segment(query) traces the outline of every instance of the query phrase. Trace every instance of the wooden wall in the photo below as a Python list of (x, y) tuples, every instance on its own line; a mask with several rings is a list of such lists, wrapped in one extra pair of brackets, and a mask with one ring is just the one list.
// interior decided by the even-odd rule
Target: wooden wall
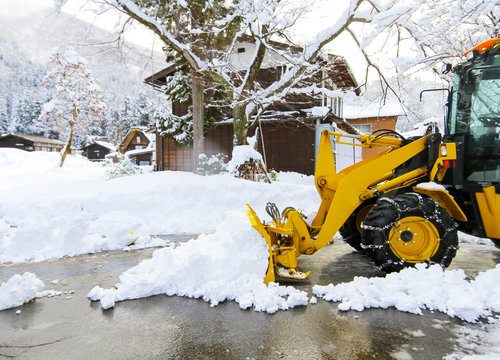
[(90, 160), (95, 161), (99, 161), (104, 160), (105, 156), (111, 152), (111, 150), (107, 148), (96, 143), (95, 143), (88, 146), (83, 149), (83, 155), (89, 159)]
[[(397, 117), (395, 116), (389, 116), (385, 117), (376, 117), (356, 119), (350, 119), (346, 120), (352, 125), (363, 124), (372, 124), (372, 132), (376, 130), (382, 129), (386, 129), (395, 130)], [(379, 147), (374, 148), (362, 148), (362, 155), (363, 159), (372, 156), (377, 153), (385, 149), (385, 148)]]
[[(259, 146), (258, 150), (261, 154), (265, 153), (265, 157), (268, 169), (273, 169), (279, 171), (292, 171), (310, 175), (314, 173), (315, 159), (315, 120), (300, 121), (295, 119), (283, 120), (263, 121), (261, 125), (264, 142), (264, 152), (260, 136), (258, 142)], [(171, 139), (157, 135), (157, 164), (158, 170), (188, 171), (195, 171), (194, 157), (192, 146), (178, 146)], [(230, 157), (232, 152), (233, 130), (232, 123), (222, 123), (216, 125), (207, 132), (205, 139), (205, 145), (204, 154), (209, 155), (223, 153)], [(386, 118), (370, 118), (349, 120), (349, 122), (362, 124), (371, 122), (373, 130), (384, 128), (395, 129), (396, 117), (388, 117)], [(363, 149), (363, 158), (370, 156), (380, 149)]]
[(30, 140), (21, 138), (16, 136), (9, 135), (0, 139), (0, 147), (12, 148), (16, 148), (29, 151), (34, 151), (34, 142)]
[[(296, 121), (274, 121), (262, 123), (265, 150), (268, 169), (283, 171), (294, 171), (307, 174), (312, 174), (314, 170), (314, 125), (305, 125)], [(194, 158), (192, 146), (178, 146), (169, 138), (157, 137), (158, 170), (194, 171)], [(230, 157), (232, 152), (233, 130), (231, 123), (223, 123), (215, 126), (206, 133), (204, 153), (208, 155), (223, 153)], [(259, 136), (259, 151), (263, 153), (262, 144)]]

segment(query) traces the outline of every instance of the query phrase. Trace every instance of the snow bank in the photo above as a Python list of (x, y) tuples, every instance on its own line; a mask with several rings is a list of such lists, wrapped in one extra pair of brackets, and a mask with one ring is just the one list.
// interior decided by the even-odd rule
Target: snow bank
[(110, 290), (95, 286), (87, 296), (94, 301), (100, 300), (103, 309), (113, 307), (116, 301), (146, 297), (161, 294), (170, 296), (175, 295), (202, 299), (214, 306), (226, 300), (235, 300), (242, 309), (253, 308), (257, 311), (272, 313), (308, 303), (308, 297), (306, 292), (296, 290), (292, 287), (280, 286), (273, 283), (266, 287), (262, 282), (267, 268), (268, 251), (264, 240), (248, 223), (247, 217), (238, 212), (227, 213), (225, 221), (220, 224), (214, 234), (204, 235), (174, 248), (163, 248), (153, 253), (152, 258), (143, 261), (120, 276), (120, 283)]
[(342, 283), (337, 285), (313, 286), (313, 293), (325, 300), (339, 302), (338, 309), (342, 311), (353, 310), (362, 311), (366, 308), (384, 308), (394, 307), (401, 311), (417, 314), (422, 314), (422, 309), (426, 309), (445, 313), (452, 317), (457, 317), (469, 322), (473, 322), (494, 312), (500, 311), (500, 284), (497, 280), (500, 276), (500, 265), (493, 269), (478, 274), (474, 280), (468, 281), (463, 270), (444, 270), (438, 265), (433, 265), (427, 268), (425, 264), (420, 264), (413, 268), (407, 268), (398, 273), (392, 273), (383, 278), (374, 278), (356, 277), (351, 283)]
[(287, 180), (267, 184), (251, 182), (237, 179), (230, 175), (203, 176), (180, 172), (158, 172), (105, 180), (104, 168), (81, 158), (69, 157), (63, 168), (57, 166), (59, 158), (57, 153), (28, 152), (14, 149), (0, 149), (0, 253), (0, 262), (40, 261), (47, 259), (123, 248), (132, 243), (137, 247), (155, 246), (167, 244), (150, 236), (156, 234), (211, 233), (224, 218), (227, 211), (245, 211), (245, 203), (249, 203), (265, 218), (264, 208), (267, 201), (273, 201), (281, 208), (288, 206), (298, 207), (307, 213), (315, 210), (319, 202), (312, 180), (308, 185), (295, 183), (290, 175)]
[(6, 282), (0, 285), (0, 311), (3, 310), (19, 306), (35, 298), (38, 292), (42, 290), (45, 284), (33, 273), (26, 272), (22, 275), (17, 274), (13, 276)]

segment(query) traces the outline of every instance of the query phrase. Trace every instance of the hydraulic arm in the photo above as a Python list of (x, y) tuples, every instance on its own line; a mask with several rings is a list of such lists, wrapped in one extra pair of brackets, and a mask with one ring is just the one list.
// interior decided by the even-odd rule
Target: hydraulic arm
[[(269, 248), (269, 266), (264, 282), (275, 281), (276, 276), (300, 280), (306, 278), (310, 273), (299, 271), (297, 260), (301, 254), (310, 255), (327, 245), (353, 212), (367, 200), (398, 188), (411, 186), (419, 179), (429, 176), (431, 168), (426, 161), (407, 171), (396, 172), (396, 169), (403, 166), (420, 153), (426, 152), (436, 134), (430, 133), (411, 142), (395, 137), (360, 134), (352, 135), (324, 130), (321, 135), (318, 157), (315, 173), (315, 185), (322, 200), (316, 216), (309, 225), (299, 210), (287, 207), (281, 215), (272, 203), (268, 205), (268, 212), (273, 219), (269, 224), (262, 223), (253, 209), (247, 204), (247, 211), (251, 224), (265, 239)], [(342, 143), (342, 137), (356, 137), (362, 147), (386, 147), (374, 156), (350, 166), (336, 173), (334, 154), (330, 137), (335, 137), (336, 143)], [(439, 151), (438, 157), (441, 162), (454, 160), (454, 144), (442, 144), (448, 151)], [(434, 170), (434, 177), (442, 177), (446, 169), (442, 167)]]

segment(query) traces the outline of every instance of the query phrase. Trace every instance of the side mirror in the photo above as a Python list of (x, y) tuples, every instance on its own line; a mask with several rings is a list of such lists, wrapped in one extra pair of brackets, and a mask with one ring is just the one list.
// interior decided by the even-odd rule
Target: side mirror
[(441, 68), (441, 70), (442, 74), (446, 74), (450, 72), (452, 68), (452, 65), (449, 63), (444, 63)]

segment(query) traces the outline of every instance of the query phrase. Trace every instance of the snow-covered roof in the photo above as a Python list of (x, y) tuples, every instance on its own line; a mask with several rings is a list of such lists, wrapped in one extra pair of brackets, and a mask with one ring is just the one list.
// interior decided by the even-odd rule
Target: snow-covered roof
[(155, 143), (156, 137), (155, 133), (150, 131), (152, 130), (152, 129), (148, 127), (133, 127), (129, 129), (123, 140), (118, 147), (119, 150), (123, 152), (123, 151), (127, 146), (133, 138), (133, 134), (138, 132), (142, 134), (147, 139), (149, 143), (147, 147), (151, 147), (151, 145)]
[(136, 149), (125, 152), (125, 154), (124, 155), (128, 157), (137, 155), (151, 153), (155, 151), (155, 149), (151, 147), (146, 147), (148, 148), (140, 149)]
[(65, 143), (61, 141), (44, 137), (42, 136), (37, 135), (19, 134), (13, 134), (10, 133), (6, 134), (1, 134), (0, 138), (4, 138), (8, 136), (13, 136), (21, 138), (38, 143), (46, 143), (51, 144), (64, 145)]
[(399, 103), (389, 103), (384, 105), (374, 104), (355, 104), (357, 105), (344, 103), (343, 108), (343, 117), (346, 119), (353, 119), (375, 117), (398, 116), (406, 115), (403, 109)]
[(116, 146), (108, 142), (97, 140), (94, 143), (106, 148), (112, 151), (114, 151), (116, 150)]

